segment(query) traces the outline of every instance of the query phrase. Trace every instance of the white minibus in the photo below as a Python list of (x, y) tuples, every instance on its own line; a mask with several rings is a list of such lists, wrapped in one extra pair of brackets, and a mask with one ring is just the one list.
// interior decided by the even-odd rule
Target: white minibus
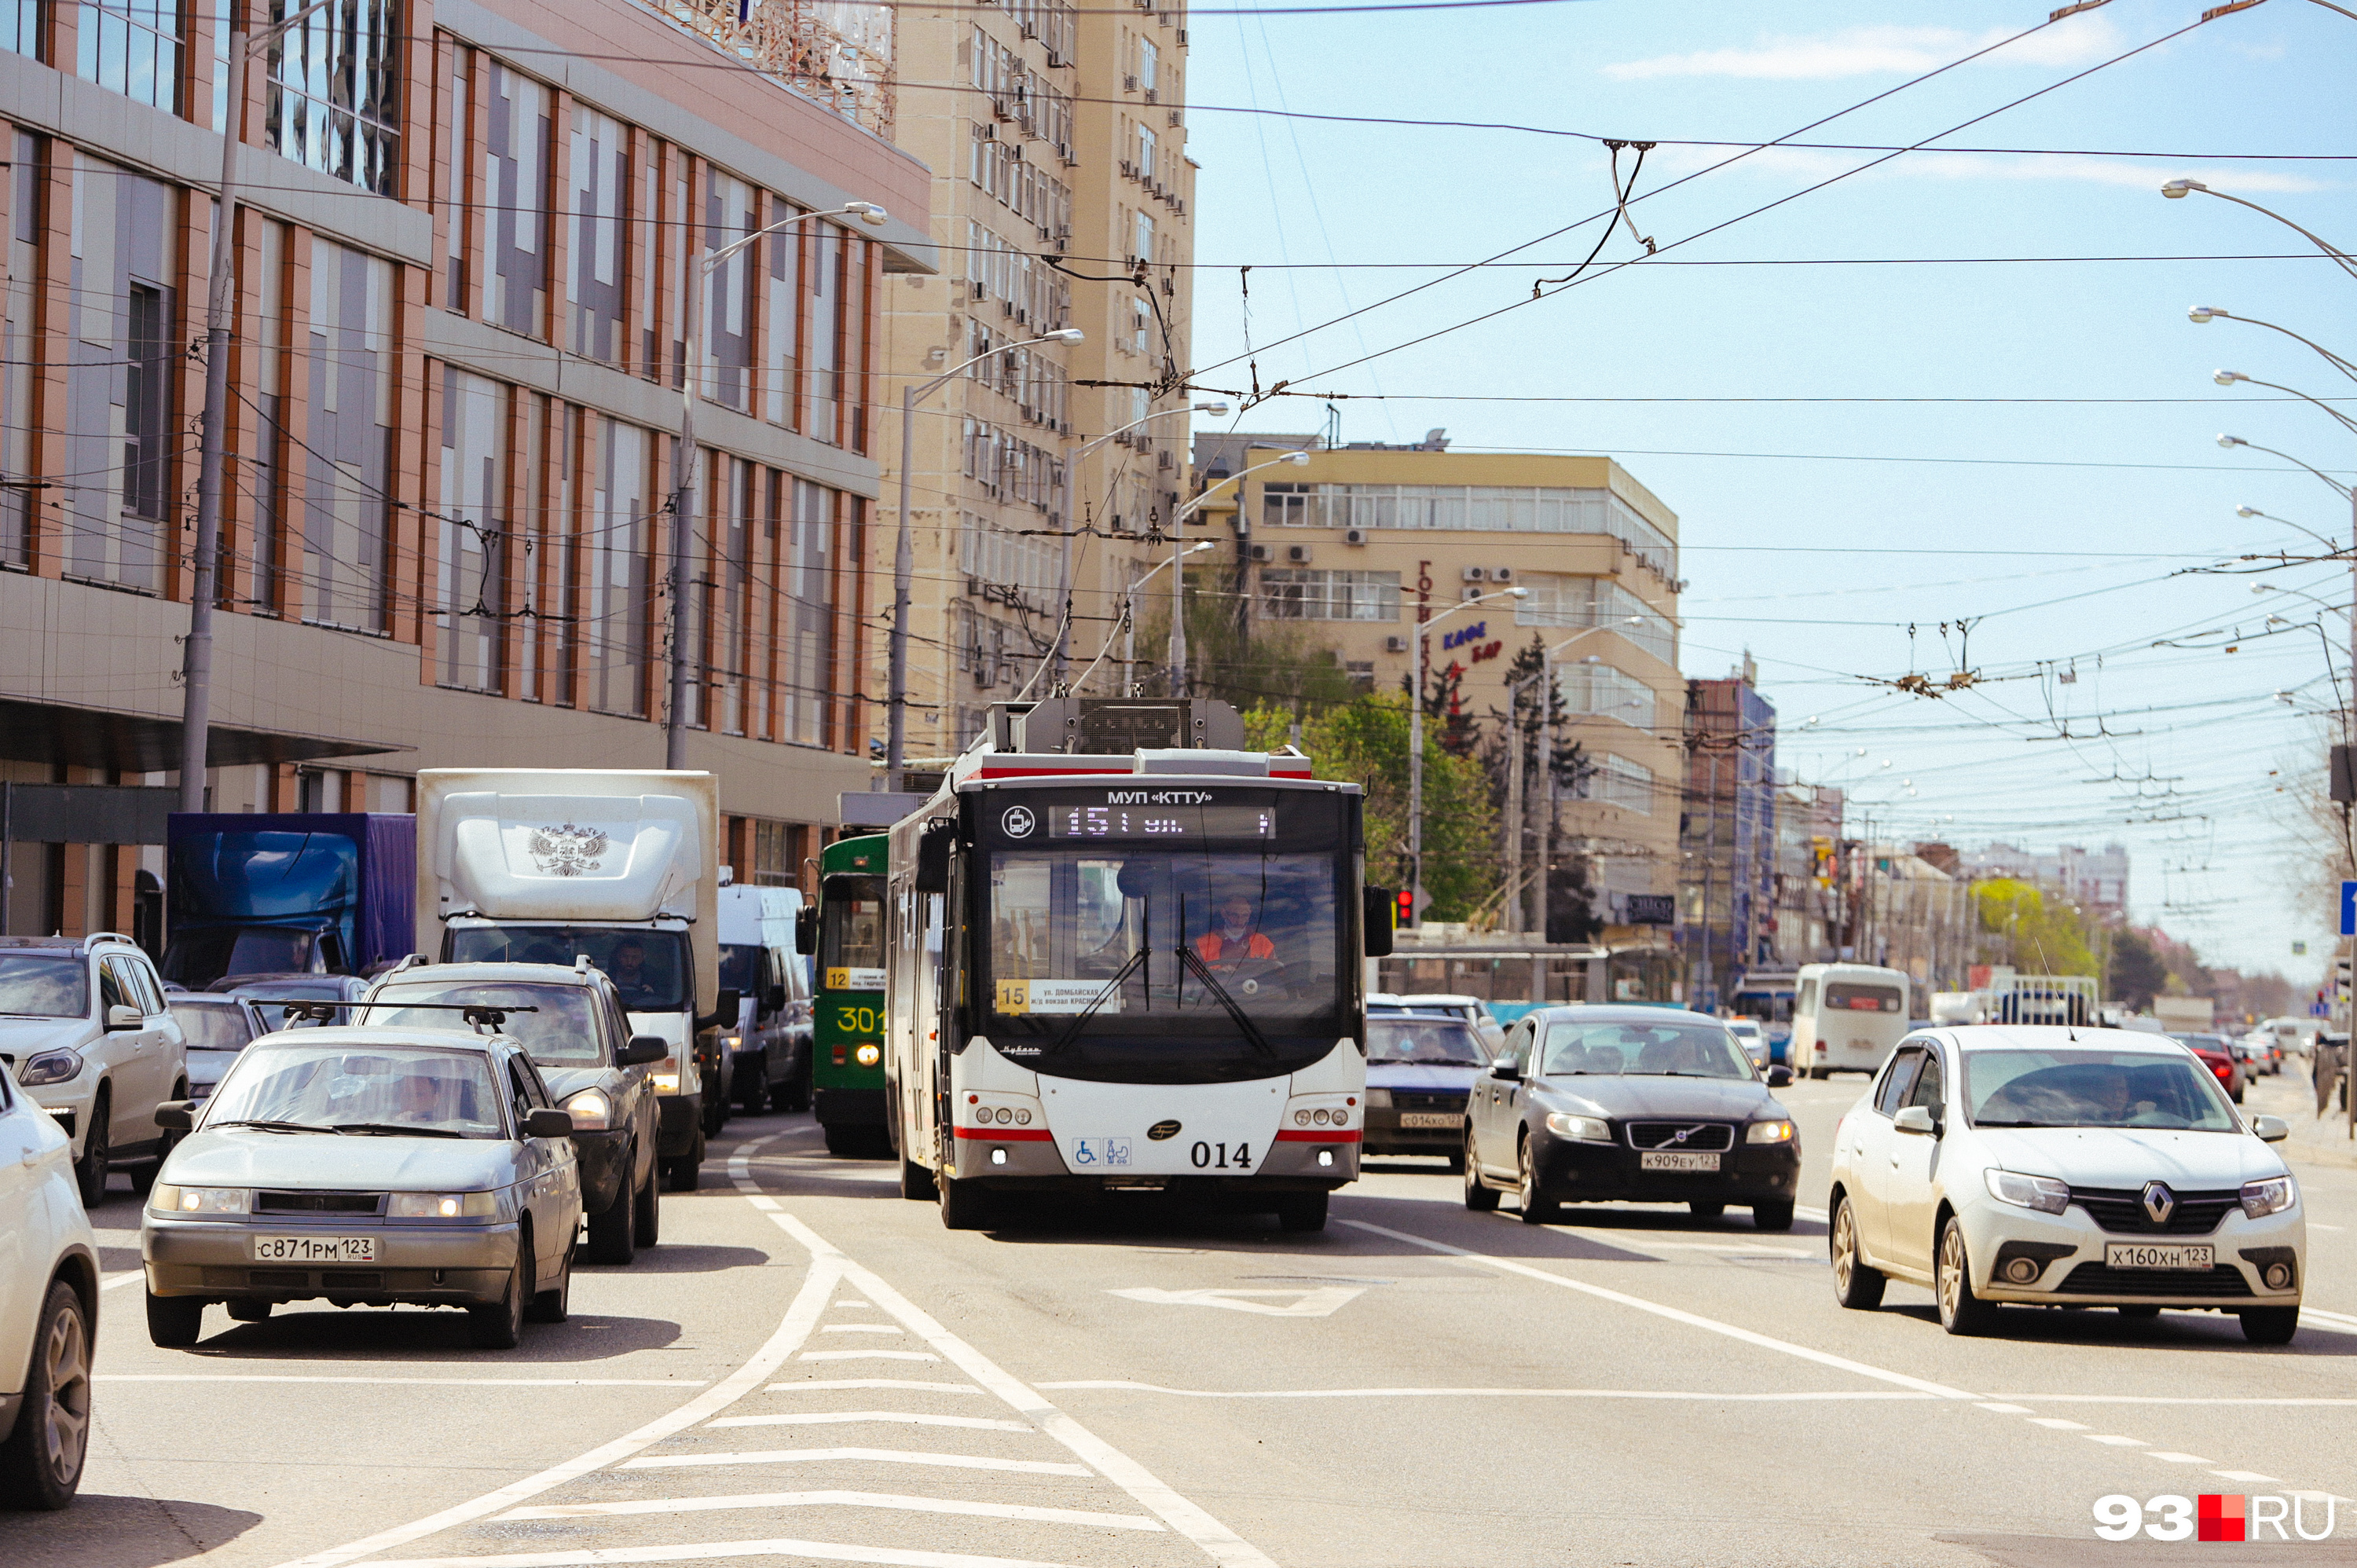
[(1909, 1028), (1909, 976), (1900, 970), (1853, 963), (1806, 964), (1798, 969), (1789, 1058), (1794, 1074), (1822, 1079), (1834, 1071), (1876, 1072)]

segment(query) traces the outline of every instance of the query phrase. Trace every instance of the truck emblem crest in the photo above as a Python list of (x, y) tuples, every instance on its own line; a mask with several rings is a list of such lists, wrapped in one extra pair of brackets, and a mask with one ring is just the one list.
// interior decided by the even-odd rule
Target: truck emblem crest
[(568, 824), (546, 827), (533, 832), (527, 847), (540, 873), (561, 877), (576, 876), (601, 869), (600, 859), (609, 846), (608, 835), (602, 829)]

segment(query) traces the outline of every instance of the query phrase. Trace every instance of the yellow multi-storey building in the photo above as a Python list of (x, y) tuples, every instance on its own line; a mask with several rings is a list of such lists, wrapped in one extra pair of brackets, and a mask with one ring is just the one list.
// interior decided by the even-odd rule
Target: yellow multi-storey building
[[(941, 757), (978, 733), (987, 703), (1049, 689), (1060, 639), (1068, 675), (1078, 675), (1113, 636), (1123, 588), (1152, 561), (1140, 537), (1169, 520), (1183, 486), (1189, 356), (1193, 166), (1185, 155), (1183, 11), (1085, 11), (1037, 0), (1012, 0), (1006, 8), (898, 13), (899, 143), (933, 169), (933, 237), (941, 247), (942, 276), (885, 280), (882, 421), (883, 503), (869, 539), (870, 567), (889, 584), (898, 539), (901, 392), (949, 375), (920, 402), (912, 424), (909, 510), (914, 552), (908, 658), (907, 756)], [(875, 639), (870, 693), (888, 696), (887, 638)], [(1036, 341), (1071, 328), (1082, 342)]]
[[(1437, 430), (1422, 446), (1326, 446), (1318, 436), (1202, 437), (1196, 449), (1196, 485), (1206, 498), (1183, 526), (1188, 541), (1215, 543), (1189, 559), (1189, 586), (1232, 596), (1251, 628), (1294, 628), (1310, 649), (1329, 648), (1361, 688), (1406, 691), (1419, 627), (1426, 636), (1426, 691), (1491, 736), (1509, 709), (1507, 674), (1518, 653), (1534, 646), (1549, 653), (1566, 727), (1587, 765), (1584, 780), (1553, 803), (1557, 844), (1572, 846), (1589, 868), (1598, 918), (1612, 927), (1666, 920), (1677, 867), (1685, 683), (1678, 667), (1678, 518), (1611, 457), (1448, 452)], [(1531, 858), (1548, 802), (1543, 780), (1530, 780)]]

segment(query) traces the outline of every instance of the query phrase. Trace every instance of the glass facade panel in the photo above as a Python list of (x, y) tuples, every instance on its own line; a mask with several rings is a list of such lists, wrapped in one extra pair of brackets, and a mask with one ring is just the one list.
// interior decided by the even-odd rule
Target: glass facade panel
[(0, 0), (0, 48), (29, 56), (38, 57), (41, 46), (40, 34), (41, 0)]
[[(178, 0), (81, 0), (77, 19), (77, 70), (81, 78), (168, 113), (178, 112), (180, 76), (182, 24)], [(18, 53), (36, 53), (38, 6), (21, 0), (7, 6), (17, 42), (12, 46)]]
[(1514, 606), (1517, 626), (1577, 629), (1609, 625), (1614, 632), (1667, 663), (1676, 663), (1676, 630), (1674, 623), (1619, 584), (1605, 578), (1523, 574), (1521, 582), (1527, 595)]
[(1270, 485), (1264, 486), (1263, 521), (1265, 525), (1600, 534), (1619, 539), (1658, 574), (1674, 580), (1678, 567), (1675, 542), (1609, 490), (1516, 487), (1378, 485)]
[(1654, 728), (1659, 700), (1653, 689), (1636, 677), (1607, 664), (1575, 663), (1560, 667), (1556, 672), (1556, 685), (1566, 711), (1575, 715), (1611, 718), (1645, 729)]
[[(286, 157), (380, 195), (397, 195), (401, 163), (399, 55), (404, 44), (399, 0), (332, 0), (271, 45), (265, 112), (267, 142)], [(308, 0), (267, 0), (267, 16), (274, 22), (299, 13)]]
[(628, 131), (618, 122), (587, 107), (576, 107), (572, 130), (571, 175), (573, 185), (568, 211), (570, 270), (565, 283), (571, 325), (569, 346), (574, 352), (608, 364), (620, 364), (627, 349), (622, 335), (625, 306), (626, 209), (630, 182)]
[(547, 88), (494, 64), (488, 72), (489, 126), (481, 188), (486, 193), (484, 318), (496, 325), (535, 336), (542, 335), (548, 283), (546, 157), (552, 130)]
[(1609, 751), (1598, 757), (1592, 772), (1581, 781), (1575, 792), (1577, 797), (1613, 804), (1638, 813), (1651, 815), (1656, 779), (1652, 770)]
[(1395, 621), (1400, 618), (1401, 603), (1399, 573), (1271, 567), (1260, 572), (1263, 612), (1270, 619), (1347, 621)]
[(298, 524), (299, 578), (295, 608), (307, 620), (372, 631), (387, 629), (393, 349), (391, 339), (393, 266), (383, 260), (316, 238), (311, 244), (308, 352), (307, 380), (307, 427), (296, 465), (302, 477)]
[(445, 371), (440, 488), (436, 505), (439, 520), (437, 633), (441, 643), (438, 679), (442, 685), (484, 692), (501, 691), (500, 646), (504, 595), (501, 522), (506, 480), (511, 389), (489, 379), (451, 369)]
[(646, 713), (646, 694), (642, 678), (648, 651), (651, 620), (649, 553), (651, 546), (651, 445), (646, 431), (615, 419), (595, 419), (587, 444), (590, 521), (588, 603), (580, 638), (589, 675), (587, 703), (598, 710), (635, 717)]
[(703, 395), (731, 408), (749, 412), (754, 347), (752, 333), (754, 280), (758, 245), (746, 245), (706, 271), (704, 266), (717, 251), (756, 231), (753, 187), (716, 168), (708, 168), (704, 195), (698, 266), (702, 274), (704, 315), (700, 331), (699, 361)]

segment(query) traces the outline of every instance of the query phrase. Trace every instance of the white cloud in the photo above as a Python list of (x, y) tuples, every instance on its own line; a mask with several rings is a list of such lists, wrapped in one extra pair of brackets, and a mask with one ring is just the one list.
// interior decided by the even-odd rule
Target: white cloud
[[(1951, 27), (1874, 27), (1846, 29), (1820, 37), (1776, 37), (1746, 48), (1723, 48), (1609, 64), (1601, 70), (1611, 80), (1631, 81), (1674, 77), (1715, 77), (1764, 80), (1827, 80), (1881, 74), (1920, 75), (1990, 46), (2008, 36), (2004, 28), (1975, 35)], [(2118, 36), (2107, 20), (2091, 14), (2053, 26), (1986, 58), (1981, 64), (2061, 66), (2091, 62), (2118, 49)]]

